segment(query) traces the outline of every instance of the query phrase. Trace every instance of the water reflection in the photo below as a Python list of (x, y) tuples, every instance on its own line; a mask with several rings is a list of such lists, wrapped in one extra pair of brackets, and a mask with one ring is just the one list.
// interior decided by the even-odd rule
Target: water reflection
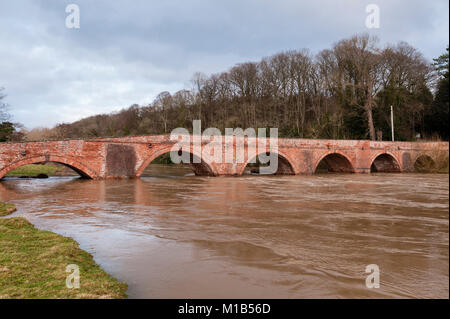
[[(448, 298), (448, 175), (402, 174), (299, 176), (247, 176), (236, 178), (195, 177), (188, 168), (151, 165), (146, 177), (139, 180), (88, 181), (71, 178), (51, 178), (47, 180), (7, 180), (0, 183), (0, 199), (16, 203), (19, 209), (16, 215), (23, 215), (39, 227), (73, 237), (111, 274), (129, 283), (130, 297), (163, 298), (201, 298), (224, 297), (240, 298), (377, 297), (435, 297)], [(365, 265), (377, 263), (381, 271), (381, 288), (369, 290), (365, 286)]]

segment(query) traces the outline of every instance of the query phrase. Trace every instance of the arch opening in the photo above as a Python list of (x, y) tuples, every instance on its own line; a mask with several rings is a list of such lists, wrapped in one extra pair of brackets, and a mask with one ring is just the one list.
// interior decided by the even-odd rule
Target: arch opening
[(212, 168), (205, 161), (201, 159), (197, 156), (189, 152), (189, 163), (182, 163), (176, 164), (172, 162), (171, 157), (171, 150), (158, 155), (154, 159), (149, 159), (138, 172), (137, 177), (146, 176), (173, 177), (178, 176), (183, 176), (192, 174), (192, 172), (197, 176), (210, 176), (214, 175)]
[(84, 179), (92, 179), (92, 177), (82, 169), (61, 161), (53, 160), (55, 161), (27, 161), (24, 163), (16, 163), (12, 165), (7, 170), (2, 177), (36, 178), (42, 179), (51, 177), (74, 176), (78, 176)]
[(399, 164), (395, 158), (392, 155), (385, 153), (378, 155), (373, 161), (371, 165), (370, 172), (373, 173), (381, 172), (388, 173), (397, 173), (401, 172), (401, 169)]
[[(247, 175), (251, 174), (252, 175), (296, 175), (293, 167), (287, 158), (279, 154), (271, 153), (269, 152), (265, 154), (261, 153), (254, 157), (249, 161), (247, 163), (243, 170), (243, 174)], [(277, 159), (277, 166), (270, 170), (272, 162), (270, 160), (266, 163), (261, 163), (259, 155), (263, 154), (268, 157), (272, 158), (272, 157)]]
[(420, 173), (435, 172), (438, 170), (438, 166), (434, 160), (433, 159), (433, 158), (427, 155), (420, 155), (416, 160), (414, 163), (414, 169), (415, 171)]
[(338, 153), (331, 153), (322, 158), (318, 164), (314, 172), (315, 174), (332, 173), (354, 173), (354, 169), (351, 163), (345, 156)]

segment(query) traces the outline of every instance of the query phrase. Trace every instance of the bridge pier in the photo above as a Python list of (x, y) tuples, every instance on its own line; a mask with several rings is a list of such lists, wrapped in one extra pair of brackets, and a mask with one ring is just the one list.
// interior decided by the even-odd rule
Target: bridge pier
[(355, 168), (355, 174), (369, 174), (371, 173), (371, 169), (369, 168)]

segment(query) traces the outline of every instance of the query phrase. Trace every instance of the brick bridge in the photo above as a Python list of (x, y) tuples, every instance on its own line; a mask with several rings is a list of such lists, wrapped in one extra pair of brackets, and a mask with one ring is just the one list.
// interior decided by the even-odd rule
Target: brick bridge
[[(168, 135), (146, 136), (115, 138), (106, 138), (17, 143), (0, 143), (0, 179), (9, 172), (23, 165), (35, 163), (56, 162), (66, 165), (85, 177), (95, 179), (133, 177), (140, 177), (147, 166), (156, 158), (171, 151), (175, 143)], [(314, 174), (323, 164), (331, 172), (361, 173), (380, 172), (406, 172), (413, 171), (415, 162), (424, 157), (437, 161), (437, 156), (443, 153), (448, 156), (449, 142), (389, 142), (356, 140), (279, 139), (278, 141), (276, 152), (272, 148), (272, 153), (278, 155), (278, 167), (277, 174)], [(223, 176), (242, 175), (253, 154), (269, 153), (269, 139), (256, 139), (259, 143), (252, 143), (246, 138), (232, 136), (230, 141), (223, 137), (217, 142), (204, 141), (198, 144), (188, 141), (180, 144), (182, 148), (191, 154), (191, 158), (197, 157), (198, 162), (191, 165), (196, 175)], [(222, 159), (231, 151), (235, 160), (236, 155), (232, 148), (238, 145), (244, 145), (245, 153), (243, 161), (231, 163), (219, 159), (212, 153), (205, 158), (201, 156), (202, 148), (214, 144), (222, 150)], [(267, 142), (265, 147), (259, 146), (261, 141)]]

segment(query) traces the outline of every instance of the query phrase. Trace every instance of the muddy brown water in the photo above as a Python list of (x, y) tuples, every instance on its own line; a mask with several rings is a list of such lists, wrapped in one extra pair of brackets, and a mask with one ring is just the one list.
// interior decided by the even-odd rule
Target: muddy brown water
[[(90, 181), (69, 177), (54, 177), (44, 180), (7, 178), (0, 183), (0, 199), (17, 204), (18, 211), (11, 216), (24, 216), (39, 228), (74, 238), (108, 273), (129, 284), (128, 295), (134, 298), (449, 298), (449, 175), (421, 174), (324, 175), (308, 176), (247, 176), (231, 178), (197, 177), (186, 167), (151, 165), (141, 180)], [(378, 264), (380, 271), (380, 288), (367, 289), (365, 267), (370, 264)]]

